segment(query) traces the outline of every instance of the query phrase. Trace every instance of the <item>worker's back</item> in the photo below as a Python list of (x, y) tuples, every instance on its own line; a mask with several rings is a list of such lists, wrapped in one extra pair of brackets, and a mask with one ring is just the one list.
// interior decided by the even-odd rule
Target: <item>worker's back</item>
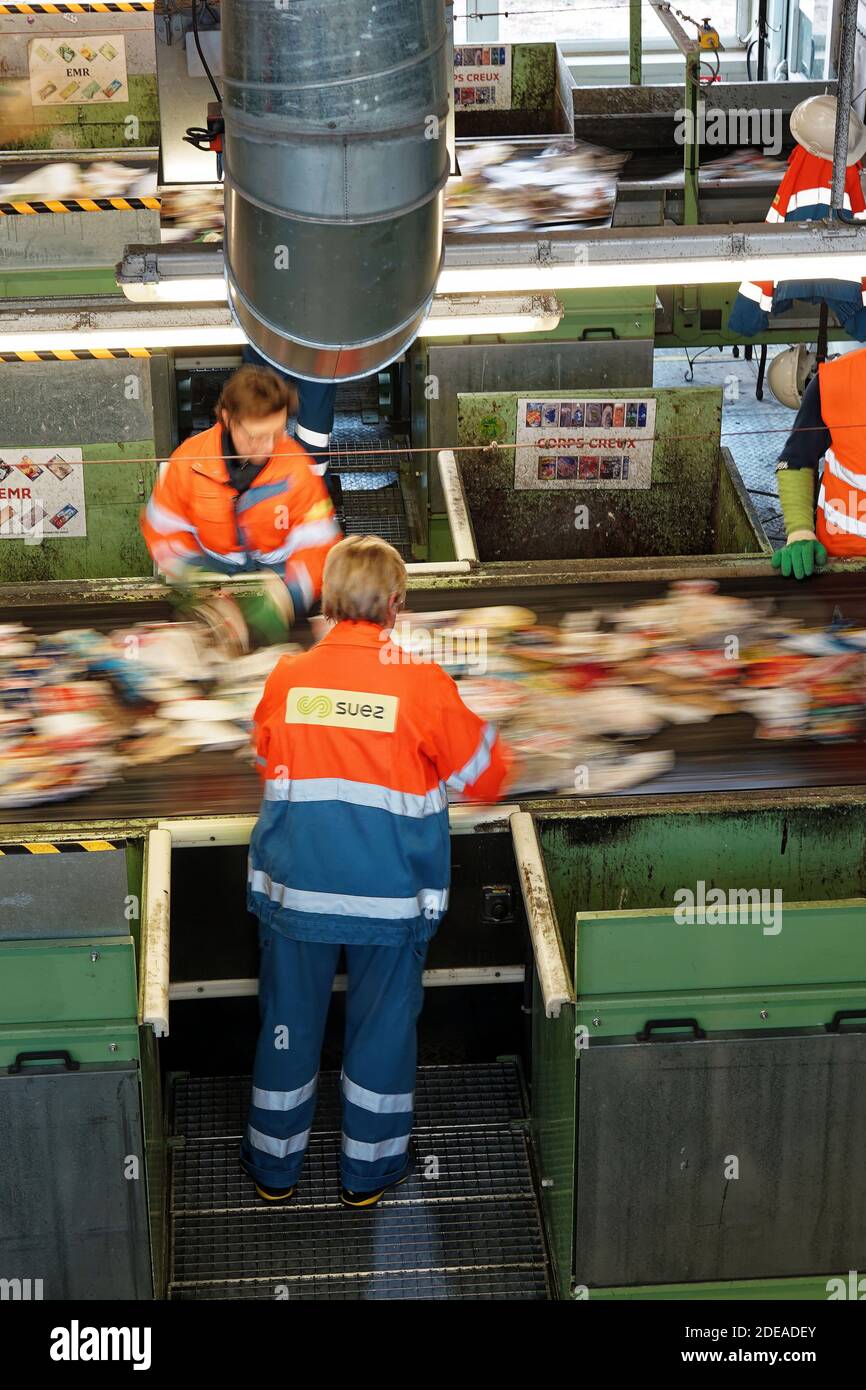
[(367, 622), (339, 622), (313, 651), (282, 661), (269, 679), (256, 718), (260, 770), (265, 780), (263, 808), (250, 846), (249, 907), (273, 928), (300, 939), (395, 945), (432, 936), (447, 905), (450, 864), (446, 783), (455, 791), (493, 799), (499, 791), (507, 768), (496, 734), (462, 703), (453, 680), (434, 663), (416, 661), (389, 641), (381, 626)]

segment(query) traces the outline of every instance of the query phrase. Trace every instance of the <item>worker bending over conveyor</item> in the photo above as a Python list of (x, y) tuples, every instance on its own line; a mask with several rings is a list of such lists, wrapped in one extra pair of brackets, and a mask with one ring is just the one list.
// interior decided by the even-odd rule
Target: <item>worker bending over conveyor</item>
[(325, 557), (340, 535), (332, 503), (305, 450), (285, 433), (292, 392), (286, 381), (270, 369), (245, 365), (227, 380), (216, 407), (217, 424), (183, 442), (164, 466), (142, 517), (142, 532), (155, 563), (175, 583), (203, 573), (236, 576), (254, 571), (263, 572), (265, 593), (242, 600), (243, 615), (250, 627), (266, 640), (279, 640), (294, 620), (308, 612), (320, 595)]
[[(827, 557), (844, 558), (866, 556), (866, 348), (820, 364), (816, 375), (806, 387), (793, 429), (777, 465), (778, 488), (787, 534), (786, 546), (774, 554), (772, 562), (787, 577), (805, 578), (826, 563)], [(818, 467), (823, 456), (823, 468), (816, 502), (815, 489)]]
[(422, 663), (391, 643), (390, 633), (406, 592), (406, 569), (397, 551), (377, 537), (356, 535), (333, 547), (325, 564), (322, 607), (334, 626), (313, 649), (281, 659), (268, 680), (255, 715), (258, 766), (265, 784), (262, 805), (249, 847), (248, 908), (260, 918), (260, 1035), (256, 1052), (251, 1107), (240, 1158), (263, 1200), (276, 1203), (293, 1197), (313, 1122), (322, 1042), (338, 958), (344, 948), (347, 970), (346, 1024), (342, 1076), (342, 1203), (354, 1207), (368, 1207), (409, 1174), (416, 1059), (416, 1021), (422, 1005), (422, 975), (428, 946), (446, 910), (451, 876), (447, 788), (475, 799), (494, 800), (502, 790), (508, 763), (497, 733), (463, 704), (454, 681), (434, 662)]

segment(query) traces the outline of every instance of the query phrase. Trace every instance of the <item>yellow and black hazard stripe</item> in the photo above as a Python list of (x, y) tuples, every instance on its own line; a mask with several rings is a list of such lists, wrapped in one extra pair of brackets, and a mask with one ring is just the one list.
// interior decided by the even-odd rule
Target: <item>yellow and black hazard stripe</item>
[(95, 852), (126, 849), (126, 841), (95, 840), (76, 840), (49, 842), (45, 841), (33, 841), (9, 844), (0, 844), (0, 856), (32, 854), (33, 855), (63, 853), (72, 853)]
[(136, 358), (151, 358), (151, 350), (143, 348), (131, 349), (52, 350), (12, 352), (0, 353), (0, 363), (50, 361), (79, 361)]
[(161, 207), (160, 199), (153, 197), (131, 198), (112, 197), (91, 199), (86, 198), (37, 201), (30, 200), (6, 202), (0, 203), (0, 216), (32, 215), (50, 213), (62, 213), (149, 210), (159, 211)]
[(72, 14), (105, 13), (131, 13), (154, 10), (154, 0), (92, 0), (92, 3), (53, 3), (49, 0), (22, 0), (18, 3), (14, 0), (8, 0), (0, 5), (0, 14)]

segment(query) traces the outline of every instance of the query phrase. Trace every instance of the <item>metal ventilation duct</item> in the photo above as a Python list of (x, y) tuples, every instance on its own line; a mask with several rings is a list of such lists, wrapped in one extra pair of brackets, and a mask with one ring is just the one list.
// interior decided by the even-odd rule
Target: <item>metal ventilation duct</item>
[(429, 307), (441, 266), (444, 187), (450, 170), (445, 132), (449, 94), (444, 0), (222, 0), (222, 22), (226, 272), (232, 312), (256, 349), (282, 368), (307, 379), (349, 380), (368, 375), (392, 361), (412, 342)]

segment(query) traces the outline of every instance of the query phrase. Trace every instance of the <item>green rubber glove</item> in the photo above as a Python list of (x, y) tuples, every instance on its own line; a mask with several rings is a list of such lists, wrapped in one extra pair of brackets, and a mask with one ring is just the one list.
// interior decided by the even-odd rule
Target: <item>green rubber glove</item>
[(284, 583), (275, 576), (262, 577), (262, 591), (244, 592), (240, 585), (231, 591), (250, 631), (263, 645), (284, 643), (294, 620), (294, 609), (291, 597)]
[(188, 618), (193, 617), (199, 604), (214, 593), (217, 585), (224, 586), (226, 582), (226, 576), (218, 572), (205, 570), (199, 567), (189, 565), (178, 569), (174, 575), (167, 579), (165, 590), (166, 599), (179, 616)]
[(781, 571), (783, 577), (788, 578), (792, 576), (799, 580), (812, 576), (817, 568), (823, 567), (827, 560), (827, 551), (824, 545), (820, 543), (814, 535), (808, 536), (795, 532), (783, 548), (773, 554), (771, 563), (773, 568)]

